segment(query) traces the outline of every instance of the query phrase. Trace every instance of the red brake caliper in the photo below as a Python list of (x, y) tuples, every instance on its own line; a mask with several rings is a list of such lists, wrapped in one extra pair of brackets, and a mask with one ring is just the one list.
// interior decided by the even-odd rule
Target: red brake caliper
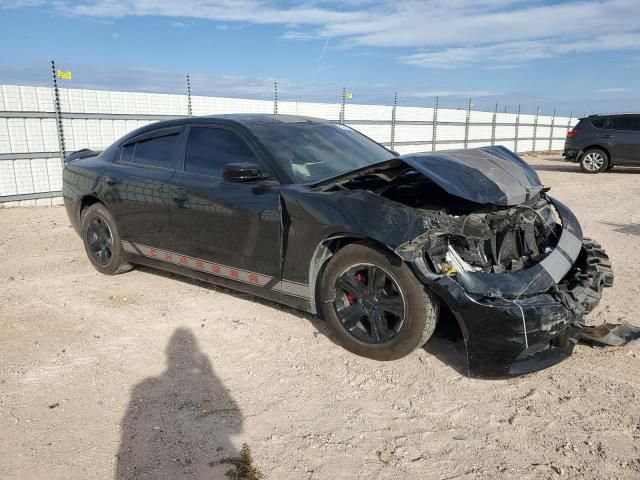
[[(348, 300), (350, 305), (357, 303), (357, 298), (355, 293), (353, 292), (347, 292), (347, 298)], [(361, 273), (357, 273), (355, 276), (357, 280), (363, 283), (364, 284), (366, 284), (366, 277)]]

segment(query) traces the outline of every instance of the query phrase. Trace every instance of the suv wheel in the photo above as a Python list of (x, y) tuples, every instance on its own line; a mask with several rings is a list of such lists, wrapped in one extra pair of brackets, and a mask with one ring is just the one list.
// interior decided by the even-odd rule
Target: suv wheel
[(431, 297), (406, 264), (395, 257), (363, 243), (355, 243), (346, 246), (337, 252), (327, 266), (321, 278), (319, 294), (322, 314), (344, 347), (356, 354), (378, 360), (394, 360), (405, 356), (425, 344), (435, 329), (439, 303), (436, 299)]
[(582, 156), (580, 160), (580, 166), (582, 171), (586, 173), (595, 174), (604, 171), (608, 168), (609, 162), (607, 154), (603, 151), (599, 149), (588, 149)]

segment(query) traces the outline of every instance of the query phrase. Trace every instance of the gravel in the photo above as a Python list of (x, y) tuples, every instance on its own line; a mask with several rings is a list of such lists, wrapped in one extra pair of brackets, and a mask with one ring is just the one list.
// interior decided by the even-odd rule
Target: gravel
[[(204, 479), (232, 478), (305, 479), (473, 479), (479, 478), (514, 479), (636, 479), (640, 477), (640, 341), (621, 348), (596, 349), (578, 345), (572, 358), (557, 366), (531, 375), (503, 380), (468, 379), (461, 374), (462, 350), (445, 339), (432, 339), (426, 347), (397, 362), (381, 363), (352, 355), (340, 347), (319, 318), (246, 295), (144, 268), (115, 277), (101, 276), (91, 267), (62, 207), (0, 209), (0, 478), (25, 479), (183, 478)], [(537, 168), (552, 194), (573, 208), (588, 235), (603, 244), (612, 258), (616, 275), (615, 285), (588, 319), (593, 323), (627, 321), (640, 327), (640, 299), (640, 170), (618, 168), (600, 175), (581, 174), (575, 164), (565, 164), (556, 157), (532, 156), (526, 158)]]

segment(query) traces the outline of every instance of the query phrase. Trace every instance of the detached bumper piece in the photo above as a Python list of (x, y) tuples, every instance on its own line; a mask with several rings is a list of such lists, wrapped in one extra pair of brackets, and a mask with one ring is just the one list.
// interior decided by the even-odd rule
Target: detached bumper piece
[[(591, 331), (584, 324), (584, 316), (596, 307), (601, 298), (603, 288), (613, 285), (613, 274), (608, 257), (598, 243), (585, 239), (578, 258), (571, 269), (559, 283), (546, 292), (515, 298), (496, 298), (470, 294), (454, 278), (446, 277), (439, 279), (432, 287), (451, 308), (462, 328), (467, 350), (468, 372), (469, 377), (500, 377), (523, 374), (543, 369), (558, 363), (569, 357), (578, 341), (587, 339), (586, 334), (590, 332), (591, 337), (598, 336), (603, 342), (607, 341), (607, 332)], [(608, 334), (628, 339), (639, 333), (629, 326), (622, 330), (617, 329), (608, 330)]]
[(596, 326), (590, 326), (582, 325), (578, 327), (580, 336), (579, 339), (596, 347), (611, 346), (622, 346), (632, 341), (640, 339), (640, 328), (631, 325), (626, 322), (622, 324), (612, 324), (608, 323)]
[(602, 295), (602, 287), (613, 287), (614, 277), (610, 259), (599, 243), (586, 238), (583, 241), (583, 247), (574, 267), (560, 284), (556, 286), (556, 295), (567, 309), (573, 312), (577, 317), (581, 317), (592, 311), (598, 304)]

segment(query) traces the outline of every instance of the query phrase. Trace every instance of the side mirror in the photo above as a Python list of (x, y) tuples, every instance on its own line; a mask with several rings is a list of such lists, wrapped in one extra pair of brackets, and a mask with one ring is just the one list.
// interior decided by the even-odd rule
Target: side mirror
[(244, 182), (267, 179), (268, 177), (257, 164), (249, 163), (232, 163), (224, 166), (223, 171), (223, 180), (231, 182)]

